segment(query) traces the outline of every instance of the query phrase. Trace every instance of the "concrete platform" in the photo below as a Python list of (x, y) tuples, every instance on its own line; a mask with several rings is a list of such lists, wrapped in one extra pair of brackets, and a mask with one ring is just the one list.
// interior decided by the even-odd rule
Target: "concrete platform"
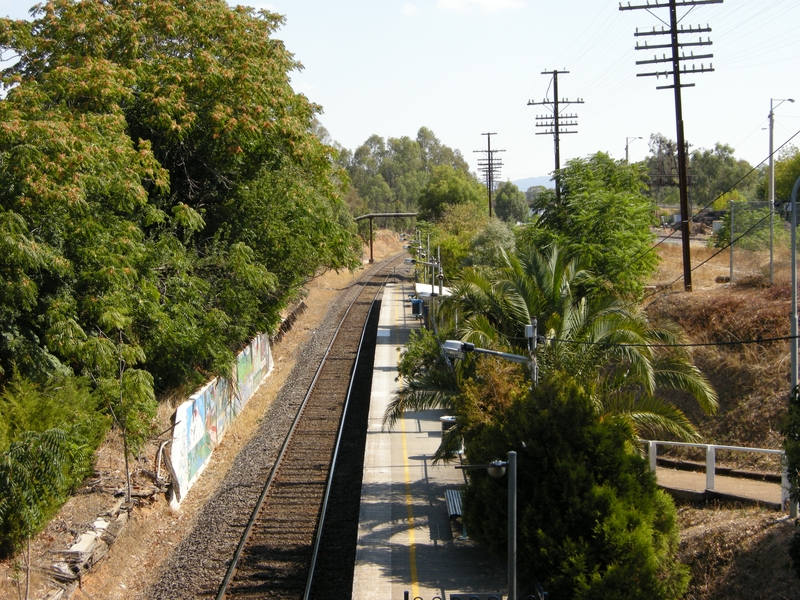
[(352, 598), (356, 600), (402, 600), (406, 591), (414, 598), (429, 600), (436, 597), (447, 599), (454, 593), (503, 594), (507, 588), (505, 565), (473, 541), (459, 539), (461, 530), (450, 521), (445, 502), (445, 489), (464, 485), (464, 474), (452, 464), (433, 466), (431, 458), (442, 439), (440, 418), (445, 412), (436, 410), (407, 414), (390, 432), (382, 429), (384, 412), (399, 384), (396, 366), (403, 346), (419, 323), (412, 315), (408, 295), (414, 291), (413, 282), (399, 281), (387, 285), (383, 296), (376, 351), (360, 513), (359, 535)]

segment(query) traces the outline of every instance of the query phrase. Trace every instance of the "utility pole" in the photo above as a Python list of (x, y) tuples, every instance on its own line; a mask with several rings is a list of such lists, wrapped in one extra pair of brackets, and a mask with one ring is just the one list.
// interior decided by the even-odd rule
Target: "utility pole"
[(712, 58), (714, 54), (694, 55), (693, 51), (687, 56), (679, 50), (686, 47), (711, 45), (710, 37), (703, 41), (702, 36), (695, 42), (680, 42), (679, 35), (711, 32), (709, 25), (685, 28), (679, 26), (677, 7), (689, 7), (689, 13), (695, 6), (722, 3), (724, 0), (657, 0), (652, 4), (632, 6), (629, 2), (625, 7), (620, 2), (619, 10), (646, 10), (655, 16), (652, 10), (660, 8), (668, 8), (670, 16), (668, 23), (656, 16), (668, 28), (662, 27), (659, 31), (654, 27), (652, 31), (642, 32), (636, 29), (635, 37), (644, 37), (670, 35), (669, 43), (650, 45), (645, 41), (642, 45), (637, 41), (635, 50), (647, 50), (670, 49), (671, 55), (662, 54), (661, 58), (656, 56), (651, 60), (636, 61), (636, 65), (671, 63), (671, 70), (638, 73), (637, 76), (673, 77), (672, 85), (659, 86), (655, 89), (674, 89), (677, 136), (678, 168), (680, 199), (682, 244), (683, 254), (685, 291), (692, 291), (690, 248), (690, 217), (688, 203), (688, 188), (687, 157), (682, 110), (681, 87), (694, 87), (694, 83), (681, 85), (681, 75), (709, 72), (714, 70), (711, 63), (707, 69), (702, 63), (698, 70), (693, 63), (690, 71), (685, 64), (681, 69), (681, 62)]
[(479, 171), (483, 173), (488, 191), (489, 213), (489, 217), (492, 218), (492, 198), (495, 182), (500, 173), (500, 169), (503, 165), (499, 159), (494, 158), (494, 154), (506, 151), (496, 149), (492, 151), (491, 144), (491, 135), (498, 135), (493, 132), (480, 134), (487, 136), (487, 150), (478, 150), (474, 151), (484, 153), (488, 156), (483, 159), (479, 159)]
[(527, 102), (527, 106), (540, 105), (548, 107), (553, 115), (536, 115), (536, 126), (548, 128), (542, 132), (537, 132), (537, 135), (553, 135), (554, 139), (555, 167), (555, 172), (554, 176), (555, 182), (556, 199), (560, 201), (560, 181), (559, 177), (560, 165), (560, 134), (578, 133), (577, 131), (565, 129), (565, 128), (577, 126), (577, 114), (562, 115), (560, 106), (567, 106), (571, 104), (584, 104), (583, 99), (579, 98), (573, 101), (566, 99), (559, 99), (558, 84), (558, 74), (569, 74), (569, 71), (542, 71), (543, 75), (552, 74), (553, 100), (546, 98), (539, 102), (531, 100)]
[[(770, 218), (770, 285), (774, 284), (774, 266), (773, 262), (774, 254), (774, 226), (773, 222), (774, 218), (775, 183), (774, 174), (774, 109), (784, 102), (794, 103), (796, 101), (792, 98), (780, 99), (776, 99), (770, 98), (769, 128), (769, 196)], [(778, 103), (773, 105), (776, 100)]]

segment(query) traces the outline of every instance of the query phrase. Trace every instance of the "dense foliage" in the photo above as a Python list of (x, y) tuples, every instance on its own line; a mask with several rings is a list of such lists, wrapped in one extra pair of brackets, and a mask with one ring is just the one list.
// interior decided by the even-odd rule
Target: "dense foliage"
[[(797, 179), (800, 178), (800, 151), (797, 147), (789, 146), (781, 151), (778, 155), (774, 163), (775, 177), (775, 198), (776, 202), (787, 201), (791, 199), (791, 193)], [(767, 199), (768, 193), (764, 191), (764, 198)]]
[[(3, 73), (3, 81), (11, 90), (2, 105), (0, 140), (4, 243), (14, 247), (3, 308), (8, 337), (20, 346), (33, 347), (56, 357), (33, 370), (18, 365), (24, 374), (46, 376), (64, 362), (77, 371), (86, 366), (79, 356), (68, 355), (60, 340), (123, 330), (147, 355), (146, 364), (160, 387), (182, 383), (198, 368), (212, 370), (231, 358), (229, 352), (255, 331), (274, 327), (280, 309), (302, 280), (321, 267), (352, 266), (351, 237), (338, 216), (343, 211), (331, 170), (331, 148), (323, 146), (309, 131), (318, 108), (289, 87), (288, 72), (299, 67), (279, 41), (270, 38), (282, 21), (276, 14), (229, 7), (223, 2), (62, 0), (41, 7), (34, 22), (0, 21), (0, 44), (18, 53), (21, 60)], [(1, 358), (4, 370), (23, 356), (12, 350)]]
[[(528, 202), (526, 198), (526, 194), (519, 190), (516, 185), (507, 180), (499, 186), (494, 195), (493, 200), (495, 212), (498, 218), (504, 221), (513, 223), (518, 222), (524, 223), (528, 219), (529, 209)], [(532, 191), (532, 195), (535, 195), (535, 191)]]
[[(763, 185), (766, 175), (765, 171), (756, 171), (747, 161), (735, 158), (733, 147), (723, 143), (716, 143), (713, 149), (698, 148), (688, 153), (689, 200), (695, 213), (710, 206), (719, 198), (725, 194), (735, 190), (741, 194), (743, 200), (756, 200), (759, 195), (763, 195), (759, 190)], [(647, 174), (648, 188), (646, 193), (656, 204), (678, 206), (679, 202), (677, 143), (659, 133), (651, 135), (649, 141), (650, 154), (642, 161)]]
[[(229, 367), (238, 348), (256, 332), (275, 329), (283, 308), (298, 295), (304, 282), (323, 269), (357, 266), (355, 230), (342, 198), (347, 177), (333, 162), (335, 151), (314, 135), (319, 107), (291, 89), (288, 73), (301, 67), (274, 34), (284, 20), (274, 13), (227, 5), (223, 0), (56, 0), (34, 8), (31, 21), (0, 20), (0, 48), (19, 57), (0, 77), (7, 93), (0, 107), (0, 386), (5, 388), (0, 413), (18, 399), (8, 380), (14, 373), (44, 393), (52, 378), (89, 377), (95, 404), (123, 430), (133, 452), (147, 435), (155, 412), (155, 391), (194, 384)], [(35, 426), (20, 418), (3, 432), (10, 453)], [(97, 442), (96, 432), (80, 439), (90, 445)]]
[[(518, 515), (519, 537), (517, 568), (522, 593), (538, 578), (552, 598), (650, 600), (682, 597), (688, 582), (688, 569), (675, 559), (679, 541), (674, 505), (664, 491), (659, 490), (645, 460), (629, 449), (630, 432), (619, 422), (601, 421), (593, 410), (589, 394), (566, 376), (558, 375), (543, 383), (480, 429), (466, 447), (470, 463), (484, 464), (505, 456), (510, 449), (518, 452)], [(485, 543), (502, 556), (505, 552), (508, 483), (505, 478), (496, 481), (480, 470), (473, 470), (466, 493), (464, 517), (470, 536)]]
[[(468, 183), (478, 185), (461, 153), (446, 146), (427, 127), (420, 127), (415, 140), (407, 136), (384, 139), (377, 135), (373, 135), (353, 152), (343, 149), (338, 160), (347, 171), (350, 177), (351, 189), (347, 199), (352, 211), (357, 214), (396, 212), (415, 212), (420, 209), (424, 213), (421, 218), (427, 220), (440, 217), (443, 211), (438, 207), (442, 202), (454, 204), (462, 201), (452, 194), (442, 200), (442, 194), (459, 186), (464, 187)], [(407, 230), (412, 220), (408, 219), (392, 219), (378, 224), (398, 230)]]
[(580, 255), (587, 261), (595, 276), (598, 285), (611, 286), (619, 294), (635, 296), (641, 294), (645, 280), (654, 270), (657, 260), (656, 256), (650, 249), (653, 237), (649, 229), (653, 216), (651, 201), (644, 195), (643, 171), (641, 167), (614, 160), (604, 153), (598, 153), (587, 158), (570, 160), (560, 173), (561, 194), (558, 200), (551, 191), (537, 195), (531, 207), (541, 215), (534, 225), (519, 229), (520, 245), (543, 247), (556, 243), (570, 255)]

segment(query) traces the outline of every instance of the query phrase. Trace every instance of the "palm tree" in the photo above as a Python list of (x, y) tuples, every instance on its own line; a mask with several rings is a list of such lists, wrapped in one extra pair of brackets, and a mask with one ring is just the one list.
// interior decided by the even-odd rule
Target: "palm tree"
[(445, 304), (448, 315), (459, 318), (458, 333), (462, 340), (486, 346), (524, 351), (524, 328), (535, 316), (547, 342), (536, 355), (542, 373), (565, 371), (592, 389), (597, 411), (605, 418), (621, 419), (629, 423), (637, 435), (667, 433), (684, 440), (697, 440), (696, 429), (678, 408), (656, 396), (659, 390), (672, 389), (690, 393), (706, 413), (716, 412), (717, 398), (708, 381), (692, 363), (688, 352), (681, 346), (685, 341), (682, 333), (675, 325), (651, 326), (642, 310), (589, 285), (591, 275), (580, 259), (567, 257), (557, 246), (543, 252), (530, 248), (506, 257), (506, 268), (489, 277), (477, 271), (467, 271), (453, 289), (453, 295)]
[[(404, 413), (432, 409), (444, 409), (453, 411), (453, 399), (461, 393), (463, 368), (460, 360), (455, 366), (443, 351), (439, 341), (431, 331), (422, 329), (413, 332), (406, 351), (402, 355), (398, 368), (401, 380), (400, 389), (386, 408), (383, 421), (383, 429), (390, 429), (401, 419)], [(461, 445), (462, 434), (460, 427), (457, 425), (444, 432), (442, 442), (434, 457), (434, 462), (451, 456), (452, 452)]]

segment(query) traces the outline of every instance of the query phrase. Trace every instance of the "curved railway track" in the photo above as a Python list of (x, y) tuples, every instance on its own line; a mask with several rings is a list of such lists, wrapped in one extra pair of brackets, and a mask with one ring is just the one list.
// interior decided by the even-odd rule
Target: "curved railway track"
[(323, 520), (343, 425), (350, 389), (356, 378), (356, 367), (367, 320), (385, 281), (394, 273), (400, 261), (392, 261), (382, 267), (364, 286), (346, 312), (320, 365), (270, 474), (217, 594), (217, 598), (309, 598), (321, 531), (319, 524)]

